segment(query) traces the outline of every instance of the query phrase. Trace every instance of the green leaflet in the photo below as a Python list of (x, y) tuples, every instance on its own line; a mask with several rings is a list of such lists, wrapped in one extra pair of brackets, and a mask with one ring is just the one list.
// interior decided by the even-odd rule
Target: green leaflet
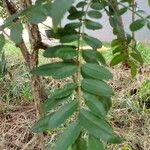
[(0, 34), (0, 55), (1, 53), (3, 48), (5, 44), (5, 38), (3, 34)]
[(11, 28), (9, 29), (11, 30), (10, 37), (12, 40), (13, 41), (17, 44), (21, 42), (22, 38), (23, 27), (21, 22), (18, 21), (18, 22), (12, 24)]
[(4, 52), (2, 52), (0, 60), (0, 78), (3, 78), (7, 72), (6, 65), (5, 55)]
[(77, 51), (75, 49), (71, 48), (67, 47), (69, 48), (63, 49), (58, 49), (55, 54), (57, 57), (64, 59), (72, 59), (77, 56)]
[(127, 12), (128, 8), (125, 7), (118, 10), (118, 15), (121, 16), (125, 13)]
[(29, 12), (28, 16), (27, 14), (28, 20), (31, 24), (37, 24), (42, 22), (46, 20), (47, 16), (44, 12), (43, 13), (44, 8), (42, 5), (38, 7), (33, 7)]
[(82, 25), (82, 23), (80, 22), (73, 22), (66, 24), (64, 28), (70, 29), (71, 28), (75, 29), (81, 27)]
[(111, 43), (111, 47), (116, 47), (117, 45), (117, 47), (121, 45), (122, 43), (123, 42), (119, 39), (114, 39)]
[(87, 150), (87, 143), (86, 139), (79, 137), (76, 141), (72, 146), (71, 150)]
[(33, 126), (31, 129), (32, 132), (38, 133), (48, 130), (48, 123), (50, 119), (53, 114), (51, 114), (49, 115), (39, 119)]
[(106, 150), (104, 147), (102, 142), (98, 139), (91, 135), (89, 135), (88, 140), (88, 150)]
[(83, 50), (83, 53), (82, 54), (85, 61), (91, 63), (99, 63), (99, 62), (104, 65), (106, 65), (106, 63), (105, 59), (101, 53), (95, 50)]
[(61, 62), (59, 63), (52, 63), (40, 66), (32, 70), (31, 73), (32, 74), (44, 76), (51, 76), (55, 79), (60, 79), (68, 77), (74, 74), (74, 72), (75, 74), (77, 70), (77, 66), (73, 64), (69, 63), (65, 63)]
[[(49, 58), (60, 57), (61, 58), (65, 57), (66, 50), (68, 52), (70, 52), (69, 57), (74, 57), (75, 56), (77, 52), (75, 51), (76, 47), (75, 46), (63, 45), (58, 45), (56, 46), (50, 47), (45, 50), (43, 54), (44, 57)], [(64, 52), (64, 54), (61, 53)]]
[(98, 19), (102, 17), (102, 15), (99, 11), (89, 10), (91, 11), (87, 11), (89, 12), (87, 13), (89, 17), (93, 18)]
[(45, 50), (43, 54), (44, 57), (48, 58), (52, 58), (57, 57), (55, 54), (58, 49), (63, 48), (68, 48), (68, 46), (64, 45), (59, 45), (51, 47), (50, 47)]
[(88, 19), (86, 19), (84, 23), (86, 28), (89, 29), (94, 30), (98, 30), (102, 28), (102, 25), (96, 22), (92, 21)]
[(104, 67), (97, 64), (87, 63), (83, 65), (82, 66), (82, 72), (89, 77), (94, 78), (92, 79), (104, 80), (102, 79), (107, 80), (114, 78), (113, 77), (113, 76), (109, 70), (108, 70)]
[(135, 21), (130, 25), (131, 32), (132, 31), (136, 31), (141, 29), (142, 28), (143, 28), (146, 23), (145, 19), (139, 19)]
[(52, 3), (51, 12), (51, 16), (53, 21), (53, 25), (55, 29), (56, 28), (60, 22), (64, 15), (71, 6), (74, 1), (75, 0), (60, 0), (62, 1), (58, 0), (55, 0), (53, 4)]
[(129, 60), (128, 59), (128, 63), (130, 67), (131, 71), (132, 78), (134, 78), (136, 76), (137, 72), (137, 67), (135, 63), (133, 61)]
[(76, 6), (78, 8), (79, 8), (83, 7), (87, 5), (87, 2), (83, 1), (79, 2)]
[(90, 7), (95, 10), (99, 10), (103, 9), (103, 4), (98, 2), (95, 2), (91, 4)]
[(96, 38), (85, 35), (84, 37), (83, 35), (83, 40), (90, 46), (94, 49), (97, 49), (102, 47), (102, 42), (97, 39)]
[(68, 97), (64, 97), (66, 98), (58, 99), (50, 98), (45, 101), (44, 102), (41, 106), (42, 112), (45, 113), (54, 108), (56, 107), (54, 106), (57, 106), (60, 102), (68, 100)]
[(32, 128), (31, 131), (37, 133), (52, 129), (56, 128), (62, 124), (66, 119), (72, 115), (77, 108), (78, 107), (78, 103), (77, 101), (73, 101), (73, 102), (67, 104), (62, 107), (56, 112), (51, 115), (41, 118)]
[(150, 22), (148, 23), (147, 24), (147, 28), (150, 29)]
[(113, 91), (112, 90), (105, 82), (92, 79), (83, 79), (81, 85), (82, 89), (89, 93), (99, 96), (109, 97), (113, 95)]
[(114, 47), (113, 51), (113, 55), (119, 53), (123, 52), (125, 47), (123, 45), (119, 45), (115, 47)]
[(68, 98), (73, 92), (75, 90), (77, 86), (75, 83), (70, 83), (66, 84), (62, 89), (57, 89), (54, 91), (49, 99), (45, 101), (44, 102), (42, 105), (42, 111), (45, 112), (49, 111), (50, 110), (60, 102), (60, 101), (67, 100)]
[(60, 40), (61, 43), (68, 43), (76, 41), (79, 39), (79, 35), (77, 34), (72, 34), (70, 35), (62, 36)]
[(95, 115), (99, 116), (102, 115), (100, 116), (105, 116), (107, 113), (105, 109), (105, 107), (101, 101), (102, 100), (100, 100), (95, 96), (91, 94), (85, 93), (83, 95), (86, 105), (91, 109), (91, 111), (95, 113)]
[(101, 104), (102, 102), (106, 112), (107, 114), (110, 109), (112, 105), (112, 103), (111, 98), (105, 97), (99, 97), (99, 101), (101, 101)]
[(76, 11), (71, 13), (70, 14), (67, 18), (70, 20), (72, 20), (81, 19), (85, 14), (85, 12), (80, 11)]
[(113, 131), (111, 127), (103, 118), (97, 117), (91, 113), (91, 112), (84, 109), (83, 109), (80, 114), (80, 118), (79, 118), (81, 123), (85, 129), (89, 131), (89, 133), (96, 137), (101, 139), (106, 142), (111, 143), (120, 143), (121, 141), (121, 140)]
[(143, 59), (140, 53), (139, 52), (137, 53), (132, 52), (130, 55), (137, 61), (142, 64), (143, 64)]
[(112, 66), (119, 64), (119, 63), (124, 61), (127, 60), (128, 56), (129, 55), (125, 54), (121, 53), (123, 54), (119, 54), (115, 56), (114, 57), (111, 61), (110, 64)]
[(60, 136), (56, 142), (54, 150), (67, 150), (69, 147), (70, 146), (73, 144), (78, 137), (81, 131), (81, 126), (78, 120), (77, 121), (72, 123), (69, 127), (66, 128), (64, 132)]
[(75, 12), (77, 12), (77, 8), (76, 7), (72, 5), (69, 9), (68, 11), (70, 15), (71, 14)]
[(52, 97), (56, 99), (58, 99), (66, 97), (72, 94), (73, 90), (75, 90), (77, 87), (76, 83), (70, 83), (66, 84), (62, 89), (57, 89), (52, 93)]

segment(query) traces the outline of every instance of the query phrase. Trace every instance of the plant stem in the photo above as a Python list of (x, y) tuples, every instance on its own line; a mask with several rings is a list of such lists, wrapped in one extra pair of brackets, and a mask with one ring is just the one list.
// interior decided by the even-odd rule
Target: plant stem
[(80, 104), (81, 107), (82, 101), (81, 86), (81, 72), (82, 58), (82, 51), (80, 46), (81, 44), (81, 26), (79, 29), (79, 34), (78, 45), (77, 49), (78, 53), (78, 59), (77, 57), (78, 61), (77, 59), (78, 64), (77, 77), (76, 78), (77, 82), (76, 80), (78, 88), (77, 89), (77, 98)]

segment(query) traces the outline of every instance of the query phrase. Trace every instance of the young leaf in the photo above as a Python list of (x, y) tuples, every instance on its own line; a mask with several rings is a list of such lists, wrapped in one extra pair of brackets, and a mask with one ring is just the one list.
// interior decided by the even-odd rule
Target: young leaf
[(86, 104), (91, 110), (91, 111), (95, 113), (95, 115), (100, 116), (100, 115), (105, 116), (107, 113), (103, 104), (97, 97), (91, 94), (86, 93), (85, 92), (83, 96)]
[(96, 38), (85, 35), (83, 38), (84, 41), (90, 46), (94, 49), (97, 49), (102, 47), (102, 42), (97, 39)]
[(89, 12), (87, 13), (89, 17), (96, 19), (98, 19), (102, 17), (102, 15), (99, 11), (89, 10), (91, 11), (87, 11)]
[(97, 64), (87, 63), (83, 65), (82, 66), (82, 72), (86, 75), (94, 79), (103, 80), (103, 79), (108, 80), (113, 78), (113, 76), (109, 70), (108, 70), (104, 67)]
[(106, 65), (106, 63), (105, 59), (101, 53), (95, 50), (84, 50), (82, 54), (85, 61), (91, 63), (99, 63), (99, 62), (104, 65)]
[(114, 57), (111, 61), (110, 64), (112, 66), (119, 64), (119, 63), (124, 61), (127, 60), (128, 56), (127, 54), (119, 54), (115, 56)]
[(109, 97), (113, 95), (113, 91), (112, 90), (105, 82), (97, 80), (89, 79), (83, 79), (82, 82), (81, 86), (83, 90), (84, 90), (89, 93), (99, 96)]
[(23, 27), (21, 23), (22, 22), (17, 22), (12, 25), (10, 31), (11, 29), (10, 37), (16, 44), (20, 43), (22, 39), (22, 35)]
[(84, 23), (86, 28), (89, 29), (93, 30), (97, 30), (102, 28), (102, 25), (96, 22), (86, 19)]
[(79, 122), (77, 119), (77, 121), (72, 123), (69, 127), (67, 127), (63, 133), (58, 139), (56, 142), (54, 150), (66, 150), (70, 147), (69, 146), (73, 144), (78, 137), (81, 131), (81, 127)]
[(77, 108), (78, 106), (78, 102), (76, 101), (74, 101), (70, 103), (65, 105), (62, 107), (56, 112), (51, 115), (41, 118), (32, 128), (32, 132), (35, 132), (36, 133), (45, 131), (49, 129), (53, 129), (61, 125), (66, 119), (72, 115)]
[(141, 29), (142, 28), (143, 28), (146, 23), (145, 19), (139, 19), (135, 21), (130, 25), (131, 32), (132, 31), (136, 31)]
[(54, 63), (46, 64), (36, 68), (31, 71), (31, 74), (45, 76), (51, 76), (55, 79), (60, 79), (65, 78), (72, 75), (77, 72), (77, 66), (73, 64), (69, 63), (65, 63), (61, 62), (59, 63)]
[(53, 4), (52, 3), (51, 12), (51, 16), (53, 21), (53, 25), (55, 29), (56, 28), (60, 22), (64, 15), (71, 6), (74, 1), (75, 0), (60, 0), (62, 1), (58, 0), (55, 0)]
[(106, 150), (104, 147), (102, 142), (98, 139), (91, 135), (89, 135), (88, 140), (88, 150)]
[(117, 136), (113, 131), (111, 127), (103, 118), (97, 117), (91, 113), (91, 112), (84, 109), (83, 109), (80, 114), (80, 118), (79, 118), (81, 123), (85, 129), (89, 131), (89, 133), (96, 137), (101, 139), (106, 142), (111, 143), (120, 143), (121, 141), (120, 137)]

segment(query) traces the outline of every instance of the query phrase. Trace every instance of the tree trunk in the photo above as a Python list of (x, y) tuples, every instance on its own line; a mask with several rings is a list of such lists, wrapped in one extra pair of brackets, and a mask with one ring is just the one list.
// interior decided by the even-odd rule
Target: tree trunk
[[(21, 41), (18, 45), (17, 43), (16, 46), (20, 48), (21, 51), (28, 69), (30, 71), (38, 66), (38, 59), (39, 49), (43, 46), (40, 33), (39, 30), (38, 25), (36, 25), (26, 24), (29, 36), (30, 46), (31, 47), (30, 52), (28, 49), (23, 39)], [(38, 119), (40, 118), (42, 114), (40, 108), (40, 104), (43, 100), (47, 99), (47, 95), (42, 84), (41, 78), (40, 77), (35, 75), (31, 75), (30, 78), (31, 85), (32, 89), (32, 94), (35, 105), (37, 118)], [(17, 11), (17, 10), (14, 3), (10, 0), (3, 0), (4, 4), (5, 9), (6, 7), (7, 13), (10, 16), (18, 12)], [(39, 135), (38, 133), (37, 138), (38, 143), (40, 143), (40, 149), (43, 150), (44, 150), (44, 141), (43, 134)], [(20, 3), (22, 4), (21, 8), (25, 9), (31, 5), (32, 5), (32, 1), (30, 0), (22, 0)], [(15, 22), (19, 19), (15, 19), (14, 22)]]

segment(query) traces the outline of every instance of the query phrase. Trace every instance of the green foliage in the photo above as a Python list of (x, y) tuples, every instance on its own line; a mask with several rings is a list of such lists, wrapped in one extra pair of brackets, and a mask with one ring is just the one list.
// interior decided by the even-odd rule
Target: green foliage
[(11, 26), (11, 31), (10, 36), (11, 40), (15, 42), (17, 44), (21, 42), (22, 36), (23, 27), (21, 23), (22, 22), (18, 22), (12, 25), (14, 26)]
[(84, 64), (82, 67), (82, 70), (83, 74), (88, 76), (89, 77), (93, 78), (94, 79), (103, 80), (101, 79), (107, 80), (112, 79), (113, 76), (112, 75), (109, 70), (108, 70), (104, 67), (97, 64), (87, 63), (88, 64)]
[(60, 79), (65, 78), (74, 74), (77, 72), (77, 65), (71, 63), (59, 62), (60, 63), (55, 63), (43, 65), (31, 71), (32, 75), (33, 74), (44, 76), (51, 76), (56, 79)]
[[(115, 134), (112, 128), (105, 118), (111, 106), (111, 96), (113, 95), (113, 91), (109, 85), (104, 81), (112, 79), (112, 75), (108, 69), (104, 66), (106, 63), (104, 58), (102, 54), (96, 50), (102, 47), (102, 42), (94, 37), (90, 36), (84, 32), (84, 28), (92, 30), (97, 30), (102, 28), (102, 25), (92, 19), (96, 19), (102, 16), (100, 11), (103, 9), (103, 5), (99, 3), (95, 2), (88, 3), (87, 1), (81, 1), (75, 5), (71, 5), (73, 1), (69, 1), (65, 0), (58, 4), (57, 0), (52, 4), (52, 10), (51, 10), (54, 28), (55, 30), (57, 27), (57, 30), (52, 31), (51, 37), (59, 39), (62, 44), (57, 45), (49, 48), (43, 53), (44, 57), (51, 58), (61, 58), (60, 62), (47, 64), (38, 67), (32, 70), (31, 73), (37, 75), (47, 76), (51, 76), (55, 79), (64, 79), (68, 77), (72, 77), (73, 79), (71, 83), (66, 84), (63, 88), (59, 89), (55, 89), (48, 99), (41, 106), (43, 111), (48, 113), (45, 117), (41, 118), (32, 128), (32, 132), (41, 132), (54, 129), (58, 127), (74, 114), (76, 119), (68, 126), (56, 141), (54, 148), (56, 150), (62, 149), (65, 150), (69, 149), (74, 150), (79, 150), (86, 149), (91, 150), (92, 146), (96, 150), (100, 148), (104, 149), (103, 143), (100, 141), (111, 143), (120, 143), (121, 139)], [(68, 9), (68, 14), (67, 18), (71, 21), (58, 29), (58, 25), (67, 11)], [(83, 40), (88, 46), (92, 47), (88, 50), (83, 50), (82, 45)], [(88, 141), (81, 136), (87, 134), (89, 138)], [(76, 41), (75, 47), (68, 43)], [(57, 111), (52, 112), (50, 111), (57, 107)], [(90, 6), (92, 10), (84, 10)], [(63, 102), (63, 106), (59, 107), (62, 104)], [(63, 10), (57, 10), (61, 8)]]
[(53, 23), (54, 27), (58, 27), (57, 26), (60, 22), (66, 12), (70, 7), (74, 1), (75, 0), (60, 0), (62, 1), (58, 0), (55, 0), (51, 8), (51, 14), (53, 21)]
[[(102, 143), (116, 144), (122, 142), (121, 138), (115, 134), (110, 124), (106, 120), (106, 116), (111, 106), (111, 98), (113, 94), (112, 88), (107, 84), (107, 80), (112, 79), (112, 75), (109, 70), (105, 68), (106, 62), (103, 56), (97, 49), (102, 47), (102, 42), (98, 39), (87, 34), (84, 29), (93, 30), (98, 30), (102, 28), (102, 25), (96, 20), (102, 17), (102, 11), (106, 11), (107, 15), (109, 16), (110, 24), (113, 28), (113, 32), (117, 37), (117, 39), (113, 40), (111, 45), (114, 57), (111, 61), (111, 66), (116, 65), (121, 62), (127, 62), (131, 69), (131, 73), (133, 77), (136, 75), (137, 69), (136, 63), (143, 63), (142, 57), (136, 47), (136, 42), (132, 39), (131, 35), (125, 33), (121, 27), (119, 21), (119, 17), (126, 13), (131, 4), (131, 0), (124, 0), (119, 3), (127, 3), (127, 6), (118, 10), (116, 1), (113, 1), (112, 5), (106, 1), (101, 1), (93, 0), (89, 1), (85, 0), (80, 1), (76, 4), (74, 4), (74, 0), (56, 0), (52, 1), (46, 0), (37, 0), (35, 4), (25, 10), (22, 11), (7, 18), (3, 27), (9, 27), (11, 30), (11, 38), (17, 45), (22, 39), (23, 23), (19, 20), (23, 17), (26, 18), (29, 23), (36, 24), (43, 22), (48, 16), (52, 17), (53, 23), (53, 29), (48, 31), (48, 35), (50, 38), (59, 39), (60, 44), (50, 47), (44, 51), (43, 56), (47, 58), (61, 58), (56, 62), (55, 62), (39, 66), (31, 71), (32, 75), (48, 76), (57, 79), (63, 80), (67, 78), (72, 78), (71, 83), (66, 84), (63, 88), (54, 90), (46, 101), (41, 105), (42, 111), (46, 114), (32, 127), (32, 131), (38, 133), (49, 130), (51, 131), (65, 123), (67, 119), (70, 119), (74, 113), (74, 122), (67, 127), (57, 140), (53, 150), (66, 150), (69, 148), (72, 150), (78, 150), (83, 149), (92, 150), (105, 149)], [(133, 22), (130, 26), (131, 31), (136, 31), (147, 25), (149, 29), (149, 23), (148, 18), (141, 18)], [(65, 14), (70, 22), (63, 25), (59, 26)], [(2, 49), (4, 42), (4, 38), (2, 34), (0, 37), (0, 49)], [(90, 47), (87, 51), (83, 49), (83, 41)], [(75, 42), (75, 46), (72, 46), (71, 42)]]
[(148, 3), (150, 7), (150, 0), (148, 0)]
[(100, 141), (96, 138), (90, 135), (88, 139), (88, 146), (89, 146), (88, 150), (105, 150), (105, 149), (102, 142)]
[(0, 54), (5, 44), (5, 38), (3, 34), (0, 34)]
[(146, 23), (146, 20), (144, 19), (139, 19), (137, 20), (130, 25), (131, 32), (132, 31), (136, 31), (142, 28), (143, 28)]
[(0, 34), (0, 78), (4, 77), (6, 73), (6, 66), (5, 55), (3, 49), (3, 48), (5, 44), (5, 38), (3, 34)]
[(56, 142), (56, 144), (54, 150), (61, 150), (59, 149), (63, 150), (67, 150), (70, 145), (74, 144), (74, 143), (78, 137), (81, 131), (81, 126), (79, 120), (76, 120), (78, 121), (72, 123), (69, 127), (66, 128), (68, 129), (65, 129), (64, 133), (60, 136)]
[(69, 116), (73, 114), (76, 109), (77, 109), (78, 103), (77, 101), (73, 101), (73, 102), (67, 104), (59, 109), (60, 110), (50, 115), (40, 119), (37, 123), (38, 124), (36, 124), (32, 127), (32, 131), (38, 133), (38, 132), (42, 132), (49, 129), (53, 129), (56, 128), (62, 124)]

